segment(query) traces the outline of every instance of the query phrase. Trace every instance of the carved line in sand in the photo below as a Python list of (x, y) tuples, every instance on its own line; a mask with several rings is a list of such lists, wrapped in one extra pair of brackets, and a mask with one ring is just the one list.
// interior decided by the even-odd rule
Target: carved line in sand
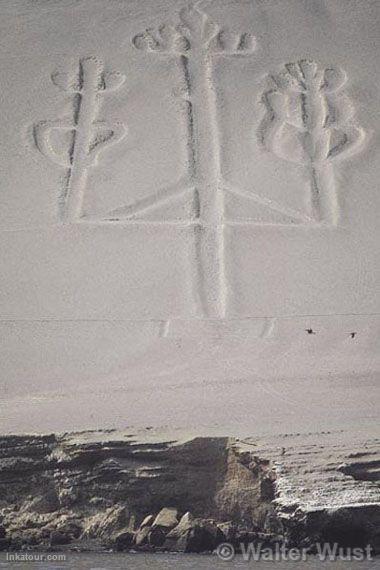
[(121, 73), (104, 71), (102, 62), (94, 56), (80, 59), (78, 68), (75, 73), (55, 72), (51, 77), (53, 83), (63, 90), (73, 94), (73, 109), (72, 116), (68, 118), (50, 121), (42, 121), (33, 127), (34, 142), (39, 151), (50, 160), (66, 169), (60, 203), (60, 218), (66, 222), (78, 221), (82, 215), (82, 207), (88, 172), (88, 168), (97, 164), (99, 152), (109, 145), (119, 142), (126, 135), (126, 127), (121, 123), (110, 124), (96, 120), (100, 104), (100, 96), (107, 92), (120, 88), (126, 78)]
[(243, 318), (221, 319), (180, 319), (164, 320), (159, 323), (158, 337), (163, 338), (194, 338), (194, 340), (205, 339), (222, 342), (227, 339), (242, 342), (249, 342), (252, 340), (266, 340), (273, 337), (277, 324), (277, 318), (262, 317), (257, 319)]
[(365, 138), (364, 130), (353, 124), (354, 107), (350, 99), (341, 92), (347, 78), (345, 72), (337, 67), (323, 67), (316, 62), (304, 59), (297, 62), (286, 64), (284, 71), (268, 76), (269, 86), (262, 98), (266, 113), (258, 132), (259, 141), (265, 148), (282, 159), (304, 165), (308, 179), (309, 191), (308, 195), (309, 199), (307, 217), (309, 221), (334, 225), (339, 222), (339, 207), (333, 169), (333, 162), (350, 156), (359, 150)]
[[(162, 24), (158, 29), (149, 29), (133, 37), (133, 45), (138, 49), (153, 53), (177, 58), (178, 65), (181, 76), (181, 96), (185, 109), (187, 140), (187, 164), (190, 182), (190, 189), (194, 195), (192, 216), (193, 222), (193, 275), (192, 279), (195, 304), (201, 316), (212, 318), (224, 318), (226, 313), (226, 295), (227, 291), (225, 271), (224, 232), (224, 200), (221, 176), (219, 139), (216, 98), (212, 79), (213, 57), (218, 56), (244, 56), (251, 55), (255, 49), (255, 38), (249, 33), (240, 34), (226, 31), (210, 20), (207, 14), (199, 7), (206, 2), (196, 2), (193, 6), (181, 10), (179, 25)], [(151, 206), (157, 206), (169, 196), (167, 191)]]

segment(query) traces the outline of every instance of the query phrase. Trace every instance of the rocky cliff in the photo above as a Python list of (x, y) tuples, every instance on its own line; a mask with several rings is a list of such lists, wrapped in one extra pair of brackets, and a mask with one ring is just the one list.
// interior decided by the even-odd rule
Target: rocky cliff
[(318, 541), (333, 541), (346, 546), (371, 544), (374, 550), (380, 550), (380, 460), (378, 440), (360, 441), (344, 445), (335, 434), (288, 435), (270, 439), (252, 438), (241, 440), (224, 437), (165, 437), (151, 428), (137, 433), (109, 431), (39, 436), (5, 436), (0, 438), (0, 549), (34, 548), (68, 548), (161, 549), (191, 551), (212, 550), (220, 542), (227, 541), (235, 543), (254, 541), (312, 547)]

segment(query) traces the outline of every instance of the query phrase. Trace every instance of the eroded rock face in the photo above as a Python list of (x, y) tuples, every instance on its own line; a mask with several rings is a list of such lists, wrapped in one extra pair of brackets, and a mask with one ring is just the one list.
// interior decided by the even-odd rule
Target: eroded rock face
[(276, 473), (275, 492), (276, 516), (268, 516), (266, 522), (266, 529), (284, 535), (289, 546), (308, 547), (313, 550), (315, 543), (336, 543), (343, 547), (364, 547), (370, 544), (374, 552), (380, 553), (380, 478), (379, 474), (380, 458), (380, 447), (379, 440), (375, 438), (365, 438), (362, 433), (331, 432), (327, 431), (322, 433), (286, 434), (260, 441), (248, 438), (244, 441), (249, 445), (257, 444), (257, 452), (263, 460), (268, 459), (274, 464)]
[[(379, 551), (380, 507), (379, 483), (375, 476), (379, 444), (369, 442), (354, 449), (337, 446), (333, 437), (320, 436), (320, 446), (297, 436), (267, 440), (239, 440), (219, 437), (200, 438), (171, 441), (153, 434), (149, 437), (115, 432), (87, 432), (76, 434), (0, 438), (0, 548), (103, 548), (119, 550), (137, 549), (194, 552), (212, 551), (221, 542), (232, 542), (238, 549), (241, 543), (255, 542), (307, 547), (312, 551), (316, 542), (336, 542), (343, 546), (372, 546), (375, 551)], [(358, 458), (359, 448), (365, 449)]]
[(57, 547), (69, 544), (84, 545), (92, 542), (119, 549), (131, 547), (157, 548), (164, 546), (168, 534), (178, 529), (171, 537), (171, 548), (187, 551), (209, 550), (215, 547), (217, 536), (224, 537), (216, 523), (231, 520), (252, 526), (257, 524), (255, 517), (265, 517), (266, 512), (273, 509), (270, 500), (261, 496), (261, 486), (271, 469), (269, 462), (259, 465), (236, 447), (233, 440), (226, 438), (197, 438), (180, 443), (173, 441), (138, 441), (129, 434), (96, 434), (87, 433), (59, 436), (31, 437), (4, 437), (0, 439), (0, 505), (7, 537), (15, 547)]

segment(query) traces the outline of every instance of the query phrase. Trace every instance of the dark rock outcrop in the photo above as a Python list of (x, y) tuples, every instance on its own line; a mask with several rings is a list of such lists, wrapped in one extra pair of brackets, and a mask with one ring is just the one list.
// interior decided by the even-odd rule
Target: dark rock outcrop
[(128, 550), (132, 547), (134, 538), (134, 532), (126, 530), (115, 534), (112, 538), (112, 543), (116, 551)]
[(0, 549), (89, 549), (112, 549), (120, 551), (131, 549), (195, 552), (213, 551), (221, 542), (230, 542), (237, 548), (250, 542), (268, 545), (305, 546), (311, 551), (317, 542), (336, 542), (343, 546), (360, 546), (371, 544), (374, 551), (380, 550), (380, 500), (378, 474), (378, 444), (366, 442), (365, 452), (329, 444), (327, 434), (323, 445), (318, 446), (296, 436), (271, 441), (235, 440), (228, 438), (197, 438), (180, 442), (161, 439), (150, 430), (146, 437), (114, 432), (88, 432), (58, 436), (9, 436), (0, 438)]

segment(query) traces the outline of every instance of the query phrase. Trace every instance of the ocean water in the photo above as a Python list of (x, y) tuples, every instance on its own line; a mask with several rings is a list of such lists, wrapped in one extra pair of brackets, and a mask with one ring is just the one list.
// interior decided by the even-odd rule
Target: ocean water
[(251, 568), (258, 570), (343, 570), (352, 568), (359, 570), (380, 570), (380, 557), (371, 560), (357, 561), (340, 560), (330, 561), (322, 561), (314, 557), (310, 557), (305, 561), (246, 561), (240, 556), (236, 556), (232, 561), (225, 561), (218, 559), (216, 555), (195, 555), (162, 553), (157, 554), (135, 553), (109, 553), (69, 553), (65, 554), (66, 560), (37, 560), (21, 561), (17, 562), (6, 560), (6, 554), (0, 555), (0, 570), (16, 569), (23, 570), (141, 570), (149, 569), (158, 570), (204, 570), (221, 569), (229, 570)]

